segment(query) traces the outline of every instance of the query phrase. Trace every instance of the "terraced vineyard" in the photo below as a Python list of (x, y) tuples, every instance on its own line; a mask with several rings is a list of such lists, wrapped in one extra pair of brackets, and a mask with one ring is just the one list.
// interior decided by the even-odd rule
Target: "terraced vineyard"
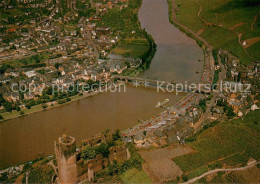
[[(243, 64), (248, 64), (249, 62), (259, 60), (260, 56), (259, 52), (256, 51), (260, 49), (259, 41), (260, 35), (260, 26), (259, 15), (260, 5), (259, 1), (255, 0), (192, 0), (185, 1), (181, 0), (174, 0), (176, 7), (176, 19), (182, 24), (190, 28), (195, 33), (199, 35), (211, 44), (214, 48), (222, 48), (227, 50), (238, 56)], [(244, 41), (248, 44), (241, 46)]]
[(208, 167), (209, 169), (220, 168), (224, 166), (236, 166), (246, 164), (249, 158), (260, 159), (260, 127), (259, 123), (260, 115), (260, 110), (252, 112), (245, 116), (244, 120), (239, 119), (228, 122), (224, 122), (220, 123), (213, 127), (208, 129), (203, 132), (198, 136), (196, 141), (189, 143), (194, 148), (199, 152), (174, 158), (174, 162), (182, 169), (184, 173), (188, 174), (194, 171), (197, 171), (203, 167)]

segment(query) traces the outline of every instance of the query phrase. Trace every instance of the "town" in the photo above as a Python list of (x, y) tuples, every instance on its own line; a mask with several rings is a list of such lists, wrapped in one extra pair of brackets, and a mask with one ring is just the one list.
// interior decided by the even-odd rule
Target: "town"
[[(76, 10), (75, 2), (69, 1), (64, 5), (57, 1), (55, 6), (51, 1), (47, 1), (42, 4), (36, 4), (34, 8), (42, 6), (50, 11), (50, 14), (35, 20), (31, 18), (29, 22), (17, 22), (14, 28), (7, 29), (6, 25), (11, 24), (10, 19), (20, 19), (15, 16), (1, 21), (4, 23), (1, 27), (1, 51), (0, 55), (1, 61), (1, 75), (0, 79), (1, 85), (1, 110), (8, 112), (14, 110), (18, 110), (22, 116), (24, 114), (22, 108), (30, 108), (35, 105), (42, 104), (44, 108), (51, 104), (55, 104), (59, 99), (68, 98), (79, 93), (79, 91), (72, 92), (69, 94), (51, 96), (51, 89), (53, 85), (62, 86), (65, 92), (71, 86), (78, 84), (79, 85), (101, 83), (106, 83), (110, 80), (110, 76), (114, 74), (121, 74), (125, 72), (131, 73), (143, 64), (141, 57), (128, 57), (111, 53), (111, 51), (123, 37), (123, 33), (113, 31), (108, 27), (99, 26), (101, 17), (110, 9), (120, 9), (128, 7), (128, 1), (101, 2), (103, 3), (95, 2), (89, 3), (82, 1), (82, 5), (91, 6), (90, 11), (96, 12), (88, 16), (80, 16), (78, 13), (70, 14), (70, 11), (61, 18), (62, 5), (71, 10)], [(1, 6), (11, 10), (14, 8), (10, 5), (6, 7), (4, 0), (1, 4)], [(13, 88), (13, 84), (21, 90), (17, 93)], [(131, 36), (135, 37), (136, 30), (132, 30)], [(26, 3), (22, 2), (21, 5), (26, 7)]]

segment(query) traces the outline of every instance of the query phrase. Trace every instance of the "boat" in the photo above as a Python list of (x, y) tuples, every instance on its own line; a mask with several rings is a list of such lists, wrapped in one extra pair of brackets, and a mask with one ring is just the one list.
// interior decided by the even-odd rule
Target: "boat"
[(169, 102), (169, 99), (166, 99), (162, 102), (158, 102), (158, 104), (154, 107), (157, 108), (158, 108), (164, 105), (168, 102)]

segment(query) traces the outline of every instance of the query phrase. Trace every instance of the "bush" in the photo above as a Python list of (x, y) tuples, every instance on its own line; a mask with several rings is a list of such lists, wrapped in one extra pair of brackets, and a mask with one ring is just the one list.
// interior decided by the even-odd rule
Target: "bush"
[(54, 174), (54, 170), (48, 165), (43, 165), (45, 166), (40, 166), (36, 167), (31, 170), (30, 171), (29, 177), (28, 180), (29, 183), (51, 183), (52, 175)]
[(219, 77), (219, 73), (221, 72), (221, 69), (219, 69), (215, 71), (213, 80), (212, 87), (214, 89), (216, 89), (217, 85), (216, 85), (218, 81)]
[(108, 174), (112, 176), (112, 175), (120, 173), (119, 172), (120, 168), (116, 161), (112, 161), (114, 162), (108, 166)]
[(21, 109), (18, 105), (16, 108), (17, 111), (21, 111)]
[(100, 145), (95, 148), (97, 154), (101, 154), (104, 156), (102, 157), (108, 158), (109, 154), (109, 149), (108, 145), (104, 144), (106, 143), (101, 143)]
[(0, 115), (0, 120), (4, 119), (2, 115)]
[(46, 63), (37, 63), (35, 64), (34, 64), (22, 66), (22, 68), (35, 68), (46, 67)]
[(215, 63), (215, 65), (218, 65), (218, 54), (217, 56), (218, 52), (216, 49), (213, 49), (212, 53)]
[(49, 106), (46, 104), (44, 104), (42, 105), (43, 109), (45, 109)]
[(81, 156), (84, 160), (92, 159), (96, 157), (97, 154), (95, 148), (93, 147), (88, 146), (84, 147), (82, 151)]
[(183, 176), (182, 174), (182, 179), (184, 182), (188, 181), (188, 176), (184, 174)]
[(7, 112), (11, 112), (13, 109), (13, 104), (7, 101), (6, 102), (5, 101), (3, 105), (4, 107)]
[(21, 110), (20, 115), (24, 115), (25, 113), (26, 112), (22, 111)]
[(204, 111), (202, 112), (206, 112), (206, 100), (204, 99), (205, 100), (200, 100), (199, 105), (199, 107)]
[(30, 104), (26, 104), (25, 106), (27, 109), (31, 109), (31, 105)]
[(120, 131), (118, 128), (112, 135), (112, 137), (113, 141), (117, 141), (117, 140), (121, 139)]
[(58, 100), (58, 104), (62, 104), (66, 102), (67, 101), (60, 99), (62, 100)]
[(209, 164), (208, 166), (210, 170), (213, 170), (217, 168), (222, 168), (222, 165), (219, 163), (211, 163), (213, 164)]

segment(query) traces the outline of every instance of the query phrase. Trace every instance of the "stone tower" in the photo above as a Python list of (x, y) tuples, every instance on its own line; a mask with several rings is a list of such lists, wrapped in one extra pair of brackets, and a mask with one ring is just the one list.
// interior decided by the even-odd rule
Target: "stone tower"
[(62, 184), (72, 184), (77, 182), (77, 175), (76, 156), (76, 143), (75, 138), (71, 137), (72, 136), (63, 135), (63, 136), (59, 138), (57, 142), (55, 140), (55, 149), (56, 159), (58, 166), (58, 181)]

